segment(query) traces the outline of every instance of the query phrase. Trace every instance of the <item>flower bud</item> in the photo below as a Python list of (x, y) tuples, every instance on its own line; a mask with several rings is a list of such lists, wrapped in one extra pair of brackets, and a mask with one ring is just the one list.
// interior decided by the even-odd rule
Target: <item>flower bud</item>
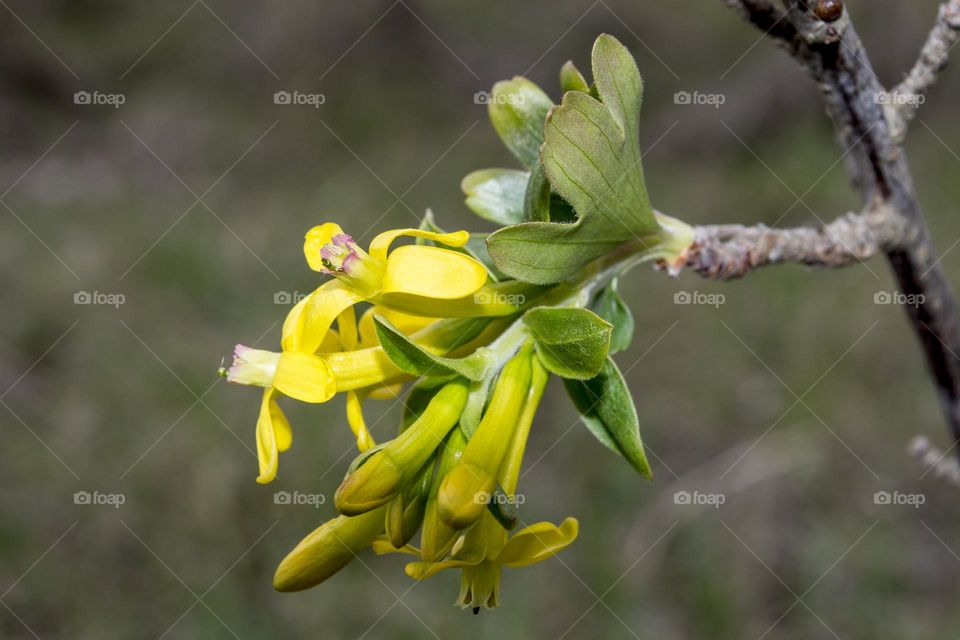
[(466, 445), (466, 437), (461, 428), (455, 428), (445, 442), (429, 493), (425, 509), (421, 539), (421, 556), (424, 561), (436, 561), (445, 555), (453, 545), (459, 532), (447, 524), (439, 517), (437, 497), (442, 480), (456, 464), (460, 458)]
[(347, 475), (336, 491), (334, 499), (337, 510), (348, 516), (359, 515), (383, 505), (390, 501), (399, 491), (404, 478), (404, 471), (384, 449), (375, 453), (363, 464), (353, 472)]
[(442, 481), (438, 494), (438, 512), (443, 522), (456, 529), (466, 528), (481, 516), (496, 485), (498, 472), (511, 444), (517, 422), (530, 387), (532, 345), (527, 343), (520, 352), (503, 367), (495, 387), (488, 407), (475, 432), (469, 440), (460, 460)]
[(356, 517), (341, 516), (326, 522), (303, 539), (284, 559), (277, 568), (273, 582), (275, 590), (287, 592), (304, 590), (320, 583), (333, 575), (351, 561), (359, 551), (371, 544), (375, 537), (383, 531), (384, 507)]
[(459, 419), (468, 395), (468, 386), (465, 380), (459, 379), (447, 384), (433, 397), (421, 416), (403, 433), (370, 456), (364, 463), (347, 475), (337, 490), (334, 498), (337, 509), (345, 515), (355, 515), (388, 503), (420, 470)]
[(438, 494), (439, 513), (442, 520), (454, 529), (463, 529), (475, 522), (483, 513), (496, 486), (496, 477), (484, 468), (461, 460), (445, 477)]
[(422, 468), (414, 482), (405, 487), (401, 493), (388, 503), (385, 520), (385, 532), (387, 538), (395, 548), (399, 549), (409, 542), (420, 528), (423, 521), (427, 498), (431, 485), (436, 460), (432, 458)]
[(394, 547), (398, 549), (404, 546), (415, 536), (423, 521), (426, 501), (425, 497), (417, 497), (408, 501), (401, 494), (388, 503), (385, 518), (385, 531), (387, 538)]

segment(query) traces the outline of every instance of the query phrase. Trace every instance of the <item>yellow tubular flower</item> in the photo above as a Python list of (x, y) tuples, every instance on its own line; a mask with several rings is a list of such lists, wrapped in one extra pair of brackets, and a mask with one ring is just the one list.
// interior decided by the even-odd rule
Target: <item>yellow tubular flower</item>
[(478, 520), (485, 510), (488, 499), (494, 492), (499, 471), (512, 440), (518, 417), (530, 388), (531, 372), (531, 344), (526, 344), (519, 353), (504, 366), (497, 381), (488, 407), (475, 432), (469, 440), (460, 460), (443, 479), (438, 494), (439, 515), (446, 524), (455, 529), (464, 529)]
[(275, 590), (287, 592), (303, 590), (319, 584), (333, 575), (347, 564), (363, 549), (370, 545), (383, 530), (385, 507), (354, 517), (340, 516), (325, 523), (308, 535), (285, 557), (276, 570), (273, 582)]
[[(336, 383), (337, 378), (351, 383), (359, 372), (362, 379), (384, 380), (391, 376), (401, 376), (400, 370), (369, 356), (360, 363), (345, 360), (332, 364), (322, 356), (294, 351), (278, 353), (236, 345), (233, 364), (225, 374), (230, 382), (265, 387), (265, 391), (257, 424), (256, 435), (260, 471), (257, 481), (265, 485), (277, 477), (278, 453), (288, 449), (293, 441), (289, 423), (276, 400), (280, 393), (307, 403), (323, 403), (332, 398), (338, 390)], [(353, 308), (348, 308), (338, 318), (339, 334), (330, 330), (324, 338), (322, 348), (339, 349), (356, 347), (357, 331)], [(372, 439), (366, 431), (357, 433), (358, 445), (373, 446)], [(344, 370), (337, 372), (337, 366)]]
[[(571, 544), (579, 533), (579, 524), (575, 518), (567, 518), (558, 526), (548, 522), (540, 522), (524, 528), (509, 537), (490, 512), (485, 512), (477, 524), (468, 531), (457, 543), (450, 558), (439, 561), (415, 561), (407, 564), (405, 570), (408, 576), (417, 580), (426, 579), (445, 569), (462, 569), (460, 594), (456, 604), (464, 608), (473, 608), (476, 613), (480, 607), (491, 609), (499, 605), (499, 586), (502, 567), (518, 568), (541, 562), (555, 555)], [(408, 545), (398, 550), (381, 537), (373, 541), (373, 549), (378, 555), (397, 551), (418, 556), (418, 551)]]
[[(347, 416), (349, 425), (356, 435), (359, 449), (364, 452), (375, 444), (362, 415), (362, 402), (366, 397), (396, 398), (400, 392), (399, 386), (411, 377), (396, 366), (377, 343), (371, 313), (368, 320), (361, 319), (358, 335), (353, 308), (346, 308), (337, 318), (340, 333), (329, 331), (321, 348), (337, 350), (312, 354), (288, 350), (279, 353), (236, 345), (232, 367), (224, 373), (230, 382), (266, 388), (257, 427), (258, 448), (260, 452), (261, 470), (258, 482), (269, 483), (276, 475), (277, 452), (290, 447), (289, 425), (276, 400), (281, 393), (305, 402), (320, 403), (330, 400), (336, 393), (347, 392)], [(435, 321), (428, 318), (418, 318), (386, 309), (385, 316), (398, 322), (423, 347), (440, 355), (463, 347), (466, 339), (476, 348), (493, 336), (483, 330), (483, 324), (491, 322), (483, 318)], [(374, 306), (374, 313), (385, 309)]]
[(438, 233), (412, 229), (391, 230), (376, 236), (366, 252), (335, 223), (326, 223), (308, 230), (303, 251), (311, 269), (336, 277), (331, 281), (323, 284), (293, 308), (284, 323), (282, 349), (314, 353), (318, 350), (335, 318), (346, 309), (364, 300), (413, 314), (431, 317), (506, 315), (516, 311), (516, 305), (498, 304), (497, 300), (474, 299), (474, 294), (483, 288), (488, 278), (484, 266), (466, 254), (434, 246), (406, 245), (390, 250), (391, 243), (399, 237), (416, 237), (453, 247), (463, 247), (469, 239), (469, 232)]
[(464, 379), (457, 379), (443, 386), (431, 400), (421, 416), (406, 430), (368, 458), (346, 477), (336, 491), (334, 499), (337, 509), (345, 515), (355, 515), (366, 512), (387, 503), (399, 493), (401, 489), (423, 466), (459, 419), (466, 402), (470, 387)]

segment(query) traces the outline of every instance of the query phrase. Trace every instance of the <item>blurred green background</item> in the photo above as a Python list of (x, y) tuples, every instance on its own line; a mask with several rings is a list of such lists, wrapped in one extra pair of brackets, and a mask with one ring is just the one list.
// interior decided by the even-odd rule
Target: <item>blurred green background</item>
[[(634, 346), (617, 357), (634, 393), (657, 479), (646, 483), (591, 438), (554, 381), (534, 426), (523, 483), (525, 520), (581, 518), (581, 538), (554, 561), (504, 573), (501, 609), (475, 617), (452, 606), (460, 581), (452, 572), (415, 585), (403, 573), (404, 558), (364, 555), (333, 580), (309, 592), (285, 596), (271, 590), (272, 570), (289, 548), (332, 513), (333, 508), (274, 504), (275, 491), (331, 494), (353, 454), (341, 397), (324, 406), (287, 405), (296, 436), (274, 485), (258, 486), (253, 451), (259, 392), (218, 382), (216, 368), (237, 342), (275, 348), (287, 296), (310, 291), (319, 281), (301, 257), (302, 233), (313, 224), (334, 219), (363, 241), (380, 229), (414, 225), (428, 206), (446, 228), (490, 229), (463, 206), (458, 180), (473, 168), (514, 165), (473, 96), (500, 79), (523, 73), (555, 94), (558, 67), (569, 58), (587, 71), (593, 38), (612, 32), (633, 51), (647, 83), (641, 136), (648, 186), (656, 207), (692, 223), (812, 224), (858, 208), (814, 85), (801, 69), (719, 2), (327, 2), (144, 2), (4, 0), (0, 46), (0, 264), (0, 429), (0, 635), (4, 638), (482, 638), (955, 638), (960, 631), (960, 498), (906, 458), (904, 445), (918, 432), (948, 446), (936, 397), (902, 309), (874, 303), (875, 294), (897, 290), (883, 259), (832, 273), (780, 266), (725, 285), (637, 269), (622, 288), (638, 319)], [(923, 106), (908, 146), (925, 210), (948, 274), (959, 284), (960, 128), (955, 120), (960, 78), (951, 68)], [(908, 69), (936, 12), (936, 0), (850, 0), (850, 7), (884, 83), (895, 84)], [(370, 408), (375, 436), (390, 435), (400, 408), (387, 402)], [(674, 504), (674, 493), (723, 493), (719, 509)], [(722, 107), (674, 104), (678, 91), (723, 94)], [(923, 506), (876, 505), (876, 491), (924, 495)], [(276, 105), (276, 91), (324, 94), (323, 105)], [(74, 104), (76, 91), (123, 94), (123, 105)], [(723, 294), (720, 306), (673, 304), (676, 292)], [(74, 503), (81, 491), (123, 495), (121, 507)], [(124, 295), (123, 305), (75, 304), (78, 292)]]

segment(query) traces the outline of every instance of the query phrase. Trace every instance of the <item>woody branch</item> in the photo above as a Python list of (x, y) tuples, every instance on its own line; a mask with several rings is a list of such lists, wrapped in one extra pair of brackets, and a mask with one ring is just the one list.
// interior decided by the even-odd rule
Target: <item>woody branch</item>
[(908, 121), (914, 116), (920, 100), (946, 63), (948, 51), (960, 37), (960, 0), (950, 0), (941, 6), (935, 24), (906, 80), (889, 92), (879, 82), (842, 0), (787, 0), (777, 6), (769, 0), (722, 0), (782, 47), (808, 70), (818, 85), (839, 142), (846, 152), (847, 172), (864, 205), (862, 213), (848, 214), (818, 228), (777, 230), (761, 226), (722, 225), (700, 227), (687, 265), (704, 276), (721, 279), (741, 276), (754, 268), (774, 263), (792, 262), (834, 268), (856, 263), (878, 253), (884, 253), (902, 292), (923, 303), (905, 308), (925, 354), (955, 441), (960, 439), (960, 333), (955, 296), (941, 268), (914, 187), (912, 175), (902, 145)]

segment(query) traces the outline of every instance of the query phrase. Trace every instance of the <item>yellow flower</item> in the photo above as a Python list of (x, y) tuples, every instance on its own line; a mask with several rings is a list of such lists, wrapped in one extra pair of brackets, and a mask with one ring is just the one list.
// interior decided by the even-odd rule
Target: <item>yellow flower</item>
[[(365, 451), (375, 444), (363, 418), (362, 403), (367, 397), (394, 398), (399, 395), (398, 387), (410, 377), (393, 364), (378, 343), (373, 325), (373, 314), (382, 315), (405, 333), (415, 334), (435, 323), (435, 319), (410, 315), (379, 307), (372, 307), (362, 316), (358, 330), (353, 308), (345, 309), (336, 320), (339, 333), (329, 330), (321, 347), (325, 351), (315, 354), (292, 351), (275, 352), (236, 345), (233, 364), (224, 374), (230, 382), (265, 388), (257, 424), (256, 435), (260, 471), (257, 481), (265, 485), (276, 477), (279, 453), (287, 450), (293, 441), (289, 423), (277, 401), (281, 394), (308, 403), (328, 402), (336, 393), (347, 392), (346, 410), (348, 422), (356, 437), (359, 451)], [(437, 327), (420, 335), (424, 345), (442, 352), (459, 342), (459, 330)]]
[(464, 246), (469, 239), (469, 232), (438, 233), (414, 229), (391, 230), (377, 235), (365, 251), (335, 223), (326, 223), (310, 229), (305, 237), (304, 254), (311, 269), (336, 277), (322, 285), (297, 304), (289, 313), (284, 323), (281, 343), (284, 351), (289, 350), (314, 353), (320, 348), (333, 321), (346, 309), (363, 301), (410, 314), (439, 318), (507, 315), (515, 312), (519, 306), (479, 292), (487, 285), (488, 273), (483, 265), (464, 253), (436, 246), (406, 245), (389, 249), (394, 240), (404, 236), (415, 237), (456, 248)]
[(324, 402), (330, 399), (336, 391), (333, 372), (328, 362), (319, 356), (294, 352), (277, 353), (236, 345), (233, 364), (226, 373), (228, 380), (235, 383), (265, 387), (256, 428), (256, 437), (259, 473), (256, 481), (264, 485), (276, 478), (279, 453), (288, 450), (292, 443), (292, 431), (288, 420), (277, 402), (280, 393), (307, 402)]
[[(416, 561), (407, 564), (405, 570), (410, 577), (419, 580), (428, 578), (445, 569), (462, 568), (460, 595), (456, 603), (463, 608), (471, 607), (476, 612), (482, 607), (492, 609), (499, 605), (499, 584), (502, 567), (522, 567), (543, 561), (555, 555), (572, 543), (578, 535), (579, 525), (575, 518), (567, 518), (558, 526), (548, 522), (540, 522), (527, 527), (508, 537), (507, 533), (488, 511), (456, 544), (449, 559), (437, 561)], [(377, 554), (389, 553), (397, 550), (387, 541), (378, 537), (373, 543), (373, 549)], [(401, 551), (418, 555), (416, 550), (408, 546)]]

